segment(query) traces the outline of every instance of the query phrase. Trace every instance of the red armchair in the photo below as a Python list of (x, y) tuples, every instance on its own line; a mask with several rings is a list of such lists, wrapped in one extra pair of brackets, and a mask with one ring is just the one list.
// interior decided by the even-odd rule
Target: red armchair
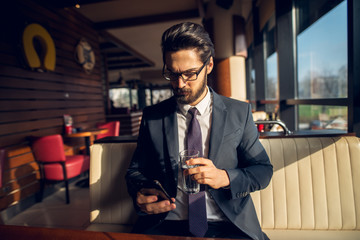
[(66, 190), (66, 204), (70, 203), (69, 190), (69, 185), (68, 180), (81, 174), (89, 170), (90, 161), (89, 156), (81, 155), (65, 156), (62, 136), (57, 134), (58, 135), (53, 135), (41, 137), (34, 140), (32, 145), (32, 149), (36, 160), (39, 165), (41, 177), (40, 201), (42, 200), (46, 180), (47, 181), (64, 181)]
[(98, 128), (104, 128), (108, 129), (108, 132), (104, 134), (101, 134), (97, 135), (97, 139), (98, 139), (110, 136), (119, 136), (120, 128), (120, 121), (111, 121), (113, 122), (101, 123), (97, 123), (96, 126)]

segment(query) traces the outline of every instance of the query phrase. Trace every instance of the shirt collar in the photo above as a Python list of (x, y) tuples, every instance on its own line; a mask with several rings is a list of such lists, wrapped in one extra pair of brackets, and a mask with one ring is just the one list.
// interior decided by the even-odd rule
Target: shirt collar
[(178, 106), (179, 111), (185, 116), (190, 108), (195, 107), (196, 107), (199, 112), (200, 115), (203, 115), (210, 104), (211, 102), (211, 95), (210, 90), (207, 85), (206, 87), (207, 89), (207, 93), (205, 96), (197, 105), (193, 106), (192, 106), (188, 104), (177, 104)]

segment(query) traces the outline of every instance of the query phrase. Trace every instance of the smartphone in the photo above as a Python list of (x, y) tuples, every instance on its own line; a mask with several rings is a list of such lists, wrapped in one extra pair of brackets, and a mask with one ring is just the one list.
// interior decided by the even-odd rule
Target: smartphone
[(158, 180), (155, 180), (153, 181), (158, 188), (159, 190), (163, 192), (167, 199), (168, 200), (172, 203), (174, 203), (174, 202), (170, 196), (166, 191)]

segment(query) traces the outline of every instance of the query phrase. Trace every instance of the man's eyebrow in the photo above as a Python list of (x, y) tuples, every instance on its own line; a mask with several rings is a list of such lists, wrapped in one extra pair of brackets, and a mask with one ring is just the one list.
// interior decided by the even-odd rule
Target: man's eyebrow
[[(196, 72), (197, 70), (197, 68), (192, 68), (188, 69), (184, 71), (180, 72), (181, 73), (192, 72), (192, 71)], [(167, 67), (166, 66), (166, 70), (172, 72), (173, 73), (177, 73), (175, 72), (174, 72)]]

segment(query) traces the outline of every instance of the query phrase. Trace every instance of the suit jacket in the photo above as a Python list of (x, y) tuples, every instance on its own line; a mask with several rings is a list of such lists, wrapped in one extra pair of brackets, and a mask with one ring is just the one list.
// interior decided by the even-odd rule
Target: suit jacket
[[(268, 157), (258, 138), (258, 131), (252, 119), (251, 108), (249, 104), (218, 95), (211, 89), (213, 101), (212, 123), (211, 127), (209, 149), (209, 157), (217, 168), (226, 170), (230, 179), (230, 189), (208, 189), (213, 198), (228, 219), (253, 239), (268, 239), (261, 230), (250, 194), (251, 192), (265, 188), (271, 180), (273, 169)], [(144, 109), (139, 134), (137, 147), (126, 175), (128, 190), (134, 201), (134, 205), (140, 216), (135, 228), (138, 232), (154, 226), (164, 220), (167, 213), (152, 215), (148, 215), (140, 211), (135, 202), (137, 193), (141, 188), (149, 186), (150, 182), (155, 179), (159, 180), (172, 197), (176, 197), (178, 176), (179, 149), (176, 111), (177, 105), (174, 97), (155, 105)]]

